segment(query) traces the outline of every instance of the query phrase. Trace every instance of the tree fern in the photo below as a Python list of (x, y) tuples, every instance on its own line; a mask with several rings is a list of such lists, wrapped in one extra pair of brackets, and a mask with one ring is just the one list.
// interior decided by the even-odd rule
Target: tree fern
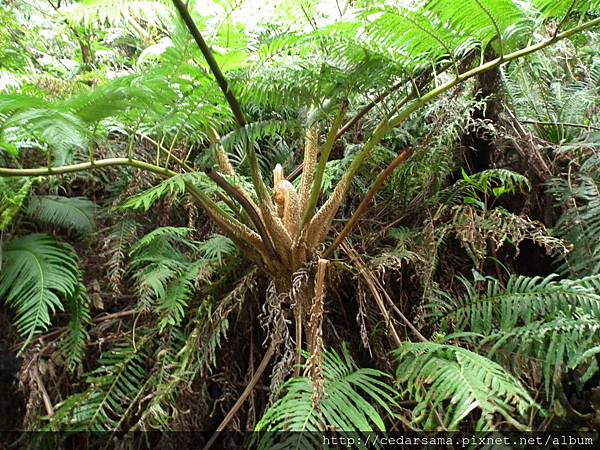
[[(35, 335), (48, 329), (51, 324), (51, 315), (55, 312), (64, 310), (64, 303), (69, 301), (80, 302), (82, 297), (81, 273), (75, 253), (69, 245), (59, 242), (49, 236), (41, 234), (31, 234), (10, 241), (3, 250), (3, 267), (0, 273), (0, 298), (4, 299), (8, 305), (15, 309), (17, 317), (15, 324), (20, 333), (25, 339), (24, 348)], [(81, 311), (75, 314), (83, 316)], [(80, 303), (80, 307), (84, 307), (84, 303)]]
[(500, 365), (481, 355), (460, 347), (430, 342), (426, 343), (416, 343), (404, 342), (395, 353), (398, 363), (396, 374), (399, 383), (404, 393), (417, 402), (412, 411), (412, 423), (421, 423), (424, 430), (435, 430), (441, 428), (449, 430), (458, 430), (461, 422), (476, 411), (481, 412), (475, 427), (478, 431), (494, 429), (494, 416), (497, 414), (516, 428), (522, 430), (528, 428), (525, 424), (518, 422), (517, 418), (538, 407), (527, 391), (516, 378), (511, 375)]
[[(375, 429), (385, 432), (385, 425), (375, 405), (391, 414), (391, 408), (395, 403), (393, 390), (384, 380), (388, 375), (377, 370), (365, 368), (357, 369), (350, 358), (347, 347), (343, 346), (341, 355), (331, 349), (323, 354), (324, 395), (317, 410), (313, 402), (313, 385), (309, 377), (294, 377), (282, 386), (283, 396), (267, 410), (256, 427), (257, 432), (266, 431), (259, 443), (259, 448), (298, 448), (307, 449), (323, 445), (317, 435), (308, 432), (336, 431), (345, 434), (353, 432), (367, 432)], [(296, 432), (288, 435), (284, 432)]]

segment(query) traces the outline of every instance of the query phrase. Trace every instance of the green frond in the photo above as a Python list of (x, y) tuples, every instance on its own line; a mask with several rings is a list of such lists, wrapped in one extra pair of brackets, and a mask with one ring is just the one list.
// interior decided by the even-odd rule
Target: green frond
[(159, 323), (159, 332), (162, 333), (166, 327), (176, 327), (180, 325), (187, 310), (188, 303), (196, 289), (196, 282), (200, 276), (200, 272), (207, 267), (208, 262), (204, 260), (200, 260), (190, 264), (188, 268), (177, 274), (175, 278), (171, 280), (163, 295), (159, 296), (157, 311), (161, 317)]
[(96, 230), (95, 219), (97, 212), (97, 205), (90, 200), (84, 197), (66, 197), (50, 195), (35, 195), (30, 198), (27, 210), (27, 214), (36, 220), (50, 226), (54, 226), (83, 233), (90, 233)]
[[(53, 104), (54, 109), (71, 113), (87, 124), (95, 124), (106, 118), (127, 112), (129, 110), (143, 111), (148, 114), (155, 113), (164, 113), (164, 106), (175, 100), (176, 94), (165, 79), (151, 73), (146, 75), (133, 75), (120, 77), (103, 83), (96, 87), (74, 95), (67, 99)], [(157, 96), (160, 91), (160, 102)]]
[(488, 277), (484, 280), (484, 285), (480, 288), (465, 279), (461, 280), (468, 291), (464, 297), (457, 299), (445, 308), (440, 309), (440, 314), (445, 317), (443, 321), (446, 325), (452, 324), (456, 329), (467, 330), (477, 333), (489, 334), (494, 330), (509, 330), (517, 326), (522, 321), (526, 324), (544, 317), (562, 312), (566, 314), (573, 308), (578, 308), (581, 312), (600, 318), (600, 296), (596, 290), (590, 287), (592, 281), (568, 280), (556, 280), (556, 275), (551, 275), (545, 278), (517, 276), (510, 277), (505, 288), (495, 279)]
[(14, 239), (7, 243), (3, 250), (3, 263), (0, 275), (0, 297), (10, 306), (15, 309), (17, 317), (15, 324), (19, 332), (25, 339), (24, 348), (35, 335), (47, 330), (51, 323), (51, 315), (57, 311), (64, 311), (64, 302), (77, 301), (81, 291), (81, 273), (76, 255), (70, 246), (60, 242), (49, 236), (41, 234), (31, 234), (20, 238)]
[[(525, 355), (540, 365), (544, 382), (546, 398), (551, 402), (554, 398), (556, 387), (560, 385), (560, 380), (567, 368), (574, 369), (584, 364), (589, 365), (594, 354), (591, 350), (596, 346), (600, 335), (600, 319), (588, 315), (575, 313), (571, 316), (566, 316), (561, 313), (555, 319), (547, 321), (541, 320), (532, 321), (522, 326), (518, 326), (511, 329), (492, 332), (481, 341), (481, 345), (484, 349), (491, 346), (488, 353), (489, 357), (502, 362), (512, 367), (518, 374), (518, 364), (511, 364), (511, 355)], [(531, 372), (531, 365), (527, 365), (527, 371)]]
[(216, 234), (204, 241), (200, 244), (199, 248), (202, 253), (204, 258), (208, 260), (213, 260), (221, 263), (224, 257), (235, 253), (236, 248), (233, 242), (225, 236)]
[(124, 2), (117, 0), (85, 0), (63, 7), (60, 11), (70, 23), (85, 26), (107, 24), (114, 27), (122, 26), (140, 36), (147, 36), (139, 22), (144, 22), (150, 25), (157, 26), (164, 22), (169, 23), (171, 18), (171, 12), (166, 3), (156, 0), (136, 0)]
[(160, 350), (160, 359), (164, 362), (149, 381), (153, 385), (157, 386), (147, 407), (142, 411), (141, 416), (135, 429), (153, 429), (170, 430), (170, 420), (175, 418), (176, 411), (173, 406), (181, 391), (181, 387), (193, 382), (198, 375), (206, 375), (217, 363), (217, 352), (226, 338), (229, 327), (228, 316), (241, 308), (247, 291), (252, 287), (252, 274), (240, 281), (234, 289), (214, 306), (212, 299), (208, 298), (204, 299), (191, 318), (192, 328), (187, 334), (181, 333), (174, 327), (164, 336), (168, 337), (170, 346)]
[(516, 417), (522, 417), (529, 411), (538, 407), (525, 388), (519, 381), (498, 364), (485, 357), (466, 349), (454, 346), (429, 342), (425, 343), (415, 343), (405, 342), (394, 352), (398, 362), (396, 376), (405, 394), (417, 402), (412, 412), (414, 423), (421, 423), (424, 430), (434, 430), (441, 426), (449, 430), (458, 430), (461, 422), (477, 411), (481, 414), (476, 423), (476, 430), (481, 431), (494, 429), (494, 417), (497, 413), (517, 429), (527, 429), (526, 425), (517, 421)]
[[(231, 154), (229, 157), (239, 165), (244, 159), (247, 147), (252, 146), (258, 150), (262, 141), (274, 138), (283, 134), (291, 135), (298, 132), (302, 129), (300, 123), (295, 120), (261, 120), (246, 125), (245, 127), (237, 129), (226, 134), (222, 137), (220, 143), (227, 153)], [(271, 167), (262, 167), (267, 172), (273, 169)]]
[(162, 249), (166, 247), (168, 250), (172, 250), (171, 244), (178, 243), (190, 248), (197, 248), (194, 242), (188, 240), (187, 237), (194, 229), (187, 227), (183, 227), (167, 226), (163, 227), (157, 228), (144, 236), (131, 248), (130, 253), (133, 256), (137, 256), (141, 253), (150, 251), (154, 249)]
[(186, 181), (194, 182), (204, 181), (206, 184), (206, 175), (198, 173), (192, 173), (173, 176), (163, 181), (157, 185), (145, 191), (130, 198), (118, 207), (126, 211), (128, 209), (140, 211), (148, 211), (155, 202), (167, 195), (179, 196), (186, 192)]
[(593, 157), (587, 161), (587, 167), (581, 169), (579, 173), (572, 182), (556, 179), (552, 181), (549, 189), (559, 204), (567, 205), (556, 226), (558, 234), (573, 245), (573, 249), (562, 262), (558, 270), (564, 274), (577, 277), (596, 274), (600, 272), (600, 172), (596, 166), (597, 160)]
[(208, 280), (214, 270), (213, 263), (221, 263), (221, 257), (236, 250), (229, 239), (219, 235), (201, 243), (186, 238), (193, 229), (181, 227), (163, 227), (152, 231), (142, 238), (131, 248), (130, 255), (131, 259), (126, 270), (132, 275), (142, 308), (153, 308), (160, 318), (158, 329), (161, 333), (168, 327), (179, 327), (188, 309), (188, 304), (197, 290), (197, 283), (202, 280)]
[(479, 194), (488, 197), (498, 198), (505, 194), (513, 194), (530, 190), (531, 186), (529, 180), (521, 174), (505, 169), (491, 169), (469, 175), (462, 169), (462, 179), (458, 181), (451, 186), (439, 192), (439, 201), (445, 204), (458, 204), (462, 203), (477, 204), (481, 203), (478, 197)]
[(28, 196), (34, 181), (29, 178), (0, 178), (0, 232), (4, 231), (12, 223), (19, 213)]
[(55, 151), (55, 163), (60, 165), (66, 161), (74, 150), (85, 148), (91, 136), (86, 124), (77, 116), (71, 113), (49, 108), (35, 108), (17, 112), (8, 117), (1, 125), (0, 131), (4, 133), (4, 141), (13, 144), (18, 148), (32, 145), (28, 142), (32, 140)]
[[(509, 279), (505, 288), (496, 280), (489, 277), (482, 279), (484, 286), (478, 287), (463, 279), (468, 294), (462, 299), (454, 300), (448, 296), (438, 301), (439, 312), (443, 311), (442, 328), (452, 327), (455, 333), (446, 337), (449, 341), (466, 343), (474, 346), (505, 367), (510, 367), (514, 373), (527, 375), (543, 383), (546, 399), (553, 401), (561, 380), (567, 369), (591, 369), (595, 361), (592, 357), (599, 338), (600, 324), (600, 277), (596, 276), (572, 280), (556, 280), (556, 275), (545, 278), (514, 276)], [(523, 365), (523, 361), (530, 363)]]
[[(532, 5), (543, 13), (543, 16), (547, 18), (554, 17), (563, 17), (569, 10), (573, 4), (573, 0), (532, 0)], [(600, 1), (596, 0), (588, 0), (584, 1), (575, 1), (575, 11), (579, 11), (585, 13), (589, 13), (598, 12), (600, 9)]]
[(132, 220), (125, 219), (120, 221), (106, 230), (106, 234), (103, 238), (103, 250), (108, 254), (107, 269), (107, 273), (113, 289), (118, 293), (124, 275), (126, 262), (130, 249), (138, 240), (138, 232), (139, 224)]
[(80, 283), (77, 293), (69, 298), (68, 308), (70, 315), (67, 334), (61, 342), (61, 350), (65, 358), (67, 368), (73, 372), (83, 360), (86, 348), (89, 338), (89, 334), (86, 329), (91, 321), (90, 300), (85, 285)]
[(528, 62), (502, 69), (502, 79), (515, 114), (519, 120), (540, 122), (526, 125), (533, 129), (538, 136), (555, 144), (563, 146), (567, 143), (573, 142), (583, 133), (587, 133), (585, 129), (563, 125), (567, 123), (582, 124), (593, 123), (594, 103), (599, 92), (600, 68), (598, 62), (592, 65), (583, 77), (569, 82), (559, 83), (553, 80), (564, 78), (569, 79), (573, 77), (550, 58), (538, 56), (533, 56)]
[[(183, 227), (164, 227), (154, 230), (139, 240), (130, 250), (130, 259), (126, 272), (132, 274), (141, 303), (147, 308), (157, 300), (163, 299), (167, 296), (169, 283), (186, 273), (190, 266), (190, 258), (179, 248), (196, 250), (197, 244), (191, 241), (187, 240), (186, 236), (190, 233), (191, 229)], [(178, 289), (169, 293), (178, 305), (181, 301), (181, 295), (187, 295), (189, 287), (189, 277), (194, 275), (187, 275)]]
[(145, 346), (149, 340), (149, 334), (141, 337), (135, 345), (127, 344), (119, 344), (103, 352), (98, 362), (98, 368), (88, 373), (85, 379), (88, 386), (84, 392), (72, 395), (57, 405), (55, 415), (51, 417), (47, 429), (52, 430), (85, 431), (107, 431), (114, 430), (123, 417), (125, 412), (140, 392), (146, 376), (145, 361), (147, 357), (147, 350)]
[(258, 448), (312, 448), (323, 445), (312, 432), (322, 432), (328, 430), (334, 430), (342, 434), (373, 431), (374, 427), (377, 431), (385, 431), (385, 426), (376, 406), (391, 414), (391, 406), (395, 405), (393, 390), (384, 380), (389, 376), (377, 370), (365, 368), (357, 369), (351, 360), (346, 346), (343, 346), (341, 355), (333, 350), (327, 351), (323, 354), (324, 395), (320, 403), (320, 410), (316, 409), (313, 403), (313, 385), (309, 377), (298, 377), (290, 379), (282, 387), (283, 396), (267, 410), (255, 428), (257, 432), (266, 431), (259, 443)]

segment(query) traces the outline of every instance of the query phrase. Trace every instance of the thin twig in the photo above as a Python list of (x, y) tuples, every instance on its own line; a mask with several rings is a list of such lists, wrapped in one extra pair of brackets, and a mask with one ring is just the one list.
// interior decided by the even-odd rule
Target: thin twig
[(600, 127), (591, 125), (587, 125), (574, 123), (556, 122), (551, 122), (531, 120), (522, 120), (516, 119), (523, 123), (536, 125), (547, 126), (563, 126), (568, 127), (579, 128), (588, 130), (600, 131)]
[(43, 402), (48, 416), (50, 417), (54, 415), (54, 409), (51, 401), (47, 391), (43, 382), (39, 374), (37, 366), (32, 367), (33, 377), (42, 395)]
[(355, 262), (358, 267), (360, 273), (367, 284), (385, 321), (396, 346), (400, 346), (402, 342), (394, 327), (390, 316), (378, 291), (375, 278), (355, 250), (347, 243), (342, 242), (341, 246), (342, 250), (346, 253), (351, 260)]
[(278, 343), (273, 341), (267, 350), (259, 366), (248, 384), (236, 402), (220, 424), (215, 432), (204, 447), (203, 450), (208, 450), (214, 443), (218, 437), (219, 433), (223, 431), (228, 424), (237, 413), (245, 401), (252, 392), (255, 387), (262, 376), (274, 354)]
[[(95, 323), (100, 323), (105, 321), (117, 319), (135, 314), (138, 310), (127, 310), (98, 317), (92, 320)], [(64, 326), (55, 329), (43, 335), (38, 336), (30, 341), (30, 345), (37, 341), (48, 340), (55, 337), (60, 335), (69, 330), (69, 326)], [(10, 348), (11, 351), (16, 351), (21, 345), (15, 345)]]

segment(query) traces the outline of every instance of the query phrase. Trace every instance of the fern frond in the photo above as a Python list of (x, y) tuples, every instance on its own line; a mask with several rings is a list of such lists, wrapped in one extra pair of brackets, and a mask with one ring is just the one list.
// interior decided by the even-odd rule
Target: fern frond
[(573, 245), (573, 249), (566, 257), (560, 266), (559, 271), (564, 274), (577, 277), (597, 274), (600, 270), (600, 172), (592, 160), (597, 159), (593, 157), (588, 159), (588, 166), (582, 169), (573, 182), (568, 182), (557, 179), (552, 182), (549, 190), (561, 204), (565, 204), (566, 208), (556, 226), (558, 234)]
[(0, 178), (0, 232), (3, 231), (12, 223), (19, 213), (28, 196), (33, 183), (33, 179), (11, 178)]
[(585, 363), (589, 364), (593, 354), (588, 351), (594, 348), (598, 342), (600, 327), (600, 319), (588, 315), (575, 313), (571, 318), (561, 313), (555, 319), (547, 321), (541, 320), (532, 321), (523, 326), (515, 327), (511, 329), (496, 331), (485, 337), (481, 343), (482, 348), (490, 347), (488, 357), (510, 364), (510, 355), (526, 355), (541, 364), (546, 397), (550, 402), (554, 399), (555, 391), (560, 382), (562, 376), (567, 368), (573, 369)]
[[(440, 425), (449, 430), (457, 430), (462, 421), (477, 410), (481, 414), (476, 423), (476, 430), (481, 431), (494, 429), (494, 415), (499, 414), (508, 422), (518, 429), (525, 430), (527, 426), (517, 421), (516, 417), (523, 417), (528, 411), (539, 408), (521, 383), (498, 364), (483, 356), (460, 347), (435, 343), (415, 343), (405, 342), (396, 350), (395, 355), (398, 361), (396, 376), (405, 393), (417, 402), (413, 412), (413, 422), (422, 422), (424, 430), (434, 430)], [(437, 423), (439, 418), (443, 423)]]
[(455, 183), (451, 186), (439, 192), (439, 201), (445, 204), (454, 204), (467, 203), (467, 199), (476, 199), (478, 194), (498, 198), (505, 194), (513, 194), (530, 190), (531, 186), (529, 180), (521, 174), (505, 169), (490, 169), (470, 175), (463, 171), (463, 178)]
[(107, 230), (107, 234), (103, 239), (103, 249), (106, 253), (108, 258), (107, 265), (107, 273), (113, 289), (118, 293), (125, 270), (126, 260), (131, 247), (138, 241), (138, 230), (139, 224), (132, 220), (122, 220)]
[(208, 262), (202, 259), (193, 263), (174, 278), (165, 290), (163, 295), (158, 297), (158, 306), (157, 311), (160, 315), (159, 328), (159, 332), (162, 333), (166, 327), (175, 327), (180, 325), (182, 320), (185, 315), (188, 303), (196, 289), (196, 282), (199, 277), (200, 272), (208, 266)]
[(70, 246), (60, 242), (49, 236), (41, 234), (32, 234), (9, 241), (3, 250), (3, 267), (0, 273), (0, 298), (4, 299), (8, 305), (15, 309), (17, 317), (15, 324), (19, 332), (25, 339), (23, 349), (36, 334), (47, 330), (51, 323), (51, 315), (55, 312), (64, 310), (64, 302), (71, 300), (80, 295), (81, 273), (76, 255)]
[(467, 289), (467, 294), (462, 298), (456, 300), (442, 313), (447, 316), (443, 323), (452, 323), (455, 328), (479, 333), (488, 334), (493, 330), (509, 330), (518, 325), (519, 321), (529, 323), (550, 314), (557, 314), (561, 312), (568, 314), (571, 308), (577, 307), (583, 312), (595, 317), (600, 317), (600, 296), (596, 290), (590, 287), (591, 281), (567, 280), (556, 280), (556, 275), (551, 275), (545, 278), (537, 277), (511, 276), (505, 288), (494, 278), (485, 278), (485, 284), (481, 290), (464, 278), (461, 280)]
[[(375, 429), (385, 432), (385, 425), (375, 405), (390, 413), (395, 402), (393, 390), (384, 380), (389, 376), (377, 370), (365, 368), (357, 369), (351, 360), (346, 346), (344, 344), (341, 355), (333, 350), (327, 351), (323, 354), (324, 395), (320, 403), (320, 410), (316, 409), (313, 403), (313, 386), (310, 377), (296, 377), (286, 382), (281, 389), (285, 394), (267, 410), (256, 426), (256, 431), (266, 431), (259, 443), (259, 448), (312, 448), (323, 445), (312, 432), (322, 432), (328, 430), (334, 430), (343, 434), (354, 432), (367, 432)], [(286, 432), (296, 432), (286, 436)], [(278, 432), (276, 438), (272, 432)]]
[(69, 303), (68, 307), (70, 314), (70, 318), (68, 326), (68, 332), (61, 343), (61, 350), (65, 357), (66, 365), (69, 370), (74, 371), (83, 360), (86, 348), (89, 338), (89, 334), (86, 329), (91, 321), (90, 303), (90, 299), (84, 285), (80, 283), (77, 293), (69, 299)]
[(27, 210), (28, 215), (40, 222), (45, 224), (79, 232), (80, 233), (89, 233), (95, 231), (96, 227), (95, 222), (95, 217), (97, 213), (97, 205), (90, 200), (84, 197), (74, 197), (70, 198), (61, 196), (47, 195), (41, 196), (37, 195), (30, 198)]
[(190, 248), (196, 248), (196, 244), (192, 241), (188, 240), (187, 237), (193, 230), (192, 228), (184, 227), (167, 226), (157, 228), (144, 236), (131, 248), (130, 253), (132, 256), (138, 255), (143, 252), (147, 252), (156, 249), (161, 249), (167, 246), (166, 248), (171, 249), (170, 245), (177, 243)]
[(199, 247), (200, 251), (203, 253), (203, 257), (208, 260), (213, 260), (221, 263), (224, 257), (235, 253), (236, 248), (233, 242), (225, 236), (217, 234), (202, 242)]
[(155, 202), (167, 195), (180, 196), (186, 191), (186, 182), (204, 182), (205, 185), (214, 186), (207, 181), (207, 177), (203, 174), (197, 173), (193, 173), (174, 176), (145, 191), (130, 198), (118, 207), (126, 211), (128, 209), (140, 211), (148, 211)]
[(149, 339), (149, 335), (145, 335), (137, 342), (135, 347), (129, 344), (119, 344), (104, 352), (98, 361), (99, 367), (86, 375), (86, 382), (89, 386), (84, 392), (73, 395), (57, 405), (55, 415), (51, 418), (48, 426), (49, 430), (90, 431), (108, 431), (115, 430), (117, 425), (122, 421), (125, 412), (139, 393), (146, 376), (145, 361), (147, 357), (147, 351), (145, 347)]
[(145, 36), (148, 34), (142, 28), (139, 22), (144, 22), (150, 25), (158, 25), (162, 23), (168, 23), (172, 20), (169, 8), (162, 1), (138, 0), (124, 2), (116, 0), (86, 0), (63, 7), (60, 11), (69, 22), (87, 27), (94, 25), (98, 25), (107, 24), (114, 27), (122, 26), (138, 35)]
[[(137, 291), (143, 307), (148, 307), (158, 300), (168, 298), (168, 304), (175, 303), (174, 308), (178, 309), (182, 301), (189, 296), (190, 278), (195, 278), (194, 272), (188, 273), (191, 262), (189, 258), (180, 248), (191, 250), (197, 249), (197, 244), (185, 238), (190, 233), (191, 229), (183, 227), (161, 227), (151, 232), (139, 240), (130, 250), (131, 260), (127, 267), (127, 273), (131, 273), (135, 282)], [(173, 292), (169, 292), (169, 283), (187, 273)]]

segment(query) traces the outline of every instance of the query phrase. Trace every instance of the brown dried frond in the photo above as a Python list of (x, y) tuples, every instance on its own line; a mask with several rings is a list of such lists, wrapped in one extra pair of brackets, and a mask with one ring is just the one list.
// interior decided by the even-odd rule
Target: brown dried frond
[(515, 247), (517, 257), (519, 253), (519, 244), (524, 240), (529, 239), (546, 250), (547, 254), (551, 255), (560, 253), (565, 254), (569, 251), (568, 245), (560, 239), (548, 235), (545, 226), (540, 222), (532, 220), (526, 217), (506, 212), (496, 208), (491, 210), (479, 211), (470, 206), (459, 205), (452, 208), (452, 230), (474, 262), (478, 265), (488, 253), (490, 244), (494, 252), (499, 249), (508, 241)]

